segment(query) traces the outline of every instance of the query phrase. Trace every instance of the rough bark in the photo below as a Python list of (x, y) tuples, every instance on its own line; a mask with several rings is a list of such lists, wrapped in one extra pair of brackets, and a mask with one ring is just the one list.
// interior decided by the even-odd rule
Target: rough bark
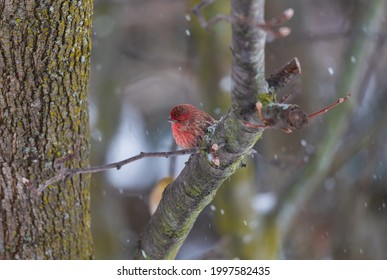
[(87, 87), (89, 72), (91, 42), (90, 37), (92, 6), (92, 0), (80, 1), (60, 1), (2, 0), (0, 4), (0, 191), (0, 259), (90, 259), (92, 255), (92, 245), (90, 228), (89, 197), (89, 176), (84, 175), (76, 176), (56, 185), (51, 186), (37, 198), (32, 197), (26, 178), (34, 186), (57, 173), (58, 162), (63, 160), (66, 167), (88, 166), (89, 144), (89, 131), (87, 97)]
[(232, 25), (232, 49), (233, 53), (232, 72), (231, 76), (233, 81), (232, 96), (232, 107), (241, 114), (250, 113), (255, 110), (255, 105), (258, 93), (268, 93), (267, 84), (265, 80), (265, 54), (264, 56), (266, 37), (266, 32), (256, 25), (264, 23), (264, 0), (246, 1), (231, 1), (231, 17), (235, 19)]
[(230, 109), (216, 125), (212, 127), (207, 142), (208, 148), (215, 144), (222, 146), (216, 153), (221, 165), (217, 166), (211, 162), (211, 157), (205, 151), (192, 156), (184, 169), (174, 182), (170, 184), (164, 192), (163, 197), (156, 211), (144, 231), (138, 245), (138, 249), (135, 258), (140, 259), (169, 259), (175, 257), (181, 245), (186, 238), (198, 215), (211, 201), (220, 185), (243, 165), (242, 160), (261, 135), (260, 131), (247, 129), (243, 124), (246, 115), (253, 114), (258, 93), (267, 93), (267, 88), (264, 76), (264, 51), (265, 33), (257, 28), (254, 23), (263, 23), (263, 16), (264, 0), (233, 0), (231, 5), (232, 9), (231, 13), (232, 17), (240, 18), (244, 20), (233, 20), (233, 56), (232, 77), (233, 81), (232, 96), (232, 105)]

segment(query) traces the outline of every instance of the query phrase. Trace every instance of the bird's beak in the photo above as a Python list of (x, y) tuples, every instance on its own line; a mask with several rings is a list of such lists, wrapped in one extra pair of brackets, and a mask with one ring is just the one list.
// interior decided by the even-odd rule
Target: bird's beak
[(175, 123), (176, 121), (169, 117), (167, 120), (167, 121), (171, 123)]

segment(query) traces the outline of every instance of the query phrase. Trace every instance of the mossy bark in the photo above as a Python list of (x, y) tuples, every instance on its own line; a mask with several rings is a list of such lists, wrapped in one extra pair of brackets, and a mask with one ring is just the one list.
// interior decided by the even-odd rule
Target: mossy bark
[(87, 166), (89, 153), (89, 127), (87, 97), (87, 89), (90, 65), (92, 0), (80, 1), (60, 1), (5, 0), (0, 3), (0, 202), (0, 259), (92, 259), (92, 244), (90, 227), (89, 176), (77, 176), (56, 185), (51, 186), (37, 198), (32, 198), (26, 179), (35, 187), (58, 172), (55, 162), (61, 159), (67, 167)]

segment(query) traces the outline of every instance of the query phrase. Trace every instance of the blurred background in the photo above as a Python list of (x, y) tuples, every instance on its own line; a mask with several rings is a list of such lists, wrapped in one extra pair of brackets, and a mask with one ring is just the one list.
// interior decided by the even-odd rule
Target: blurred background
[[(291, 103), (299, 104), (306, 112), (313, 112), (348, 94), (352, 94), (349, 101), (312, 120), (306, 128), (289, 134), (267, 129), (255, 148), (259, 153), (245, 159), (247, 167), (234, 174), (219, 190), (214, 201), (202, 212), (178, 255), (179, 259), (387, 259), (387, 64), (387, 0), (331, 0), (319, 1), (267, 0), (265, 15), (267, 20), (280, 15), (286, 8), (294, 8), (295, 17), (285, 24), (293, 31), (288, 37), (268, 43), (266, 49), (266, 75), (273, 73), (294, 57), (299, 57), (303, 73), (277, 95), (292, 94)], [(91, 78), (89, 90), (92, 137), (92, 166), (123, 159), (137, 154), (142, 151), (166, 151), (174, 149), (168, 118), (170, 109), (180, 103), (191, 103), (219, 118), (230, 106), (231, 24), (221, 22), (214, 26), (212, 33), (204, 32), (190, 11), (199, 0), (95, 0)], [(131, 259), (141, 232), (150, 218), (149, 201), (151, 191), (158, 184), (167, 182), (169, 176), (177, 177), (188, 157), (179, 157), (176, 161), (164, 158), (144, 159), (126, 166), (120, 170), (92, 175), (92, 225), (96, 259)], [(203, 11), (206, 18), (229, 13), (230, 1), (218, 0)]]

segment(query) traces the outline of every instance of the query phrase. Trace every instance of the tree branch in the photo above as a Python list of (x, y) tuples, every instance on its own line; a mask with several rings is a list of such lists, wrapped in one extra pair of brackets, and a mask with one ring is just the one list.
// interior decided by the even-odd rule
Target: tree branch
[[(83, 168), (77, 168), (69, 169), (63, 166), (65, 161), (60, 161), (60, 169), (59, 173), (47, 180), (43, 183), (39, 185), (38, 189), (36, 191), (35, 195), (39, 195), (43, 191), (49, 186), (57, 182), (76, 175), (80, 174), (84, 174), (95, 173), (105, 171), (112, 169), (120, 170), (122, 166), (126, 165), (130, 163), (144, 158), (155, 157), (165, 157), (165, 158), (183, 155), (192, 154), (198, 153), (200, 149), (197, 147), (195, 148), (165, 152), (142, 152), (135, 156), (116, 162), (104, 165), (94, 166)], [(29, 180), (24, 178), (24, 184), (31, 188), (32, 186)]]
[(284, 65), (282, 69), (276, 73), (273, 74), (266, 80), (268, 84), (269, 88), (269, 92), (273, 93), (278, 91), (283, 88), (286, 84), (292, 80), (298, 75), (301, 73), (301, 67), (299, 62), (297, 58), (294, 58), (290, 61), (285, 65)]
[[(249, 153), (252, 147), (261, 136), (261, 130), (247, 128), (243, 123), (244, 114), (255, 114), (256, 93), (267, 93), (267, 86), (264, 76), (264, 58), (265, 32), (254, 25), (233, 20), (233, 54), (232, 77), (233, 82), (231, 107), (221, 120), (209, 128), (209, 132), (205, 139), (207, 147), (211, 147), (215, 144), (219, 144), (220, 148), (215, 155), (219, 160), (219, 165), (213, 164), (205, 152), (211, 149), (203, 149), (201, 153), (194, 154), (176, 180), (167, 187), (157, 209), (141, 235), (135, 257), (137, 259), (171, 259), (175, 257), (180, 247), (186, 238), (200, 212), (211, 202), (221, 184), (243, 165), (242, 158)], [(231, 18), (249, 18), (248, 22), (263, 23), (264, 0), (232, 0), (231, 9)]]
[(264, 24), (264, 0), (231, 0), (231, 17), (249, 19), (244, 21), (233, 21), (232, 26), (232, 46), (233, 56), (231, 77), (233, 82), (232, 95), (232, 106), (240, 115), (254, 111), (256, 100), (256, 93), (268, 93), (268, 87), (264, 77), (265, 73), (265, 68), (264, 53), (266, 33), (262, 28), (256, 28), (256, 24)]

